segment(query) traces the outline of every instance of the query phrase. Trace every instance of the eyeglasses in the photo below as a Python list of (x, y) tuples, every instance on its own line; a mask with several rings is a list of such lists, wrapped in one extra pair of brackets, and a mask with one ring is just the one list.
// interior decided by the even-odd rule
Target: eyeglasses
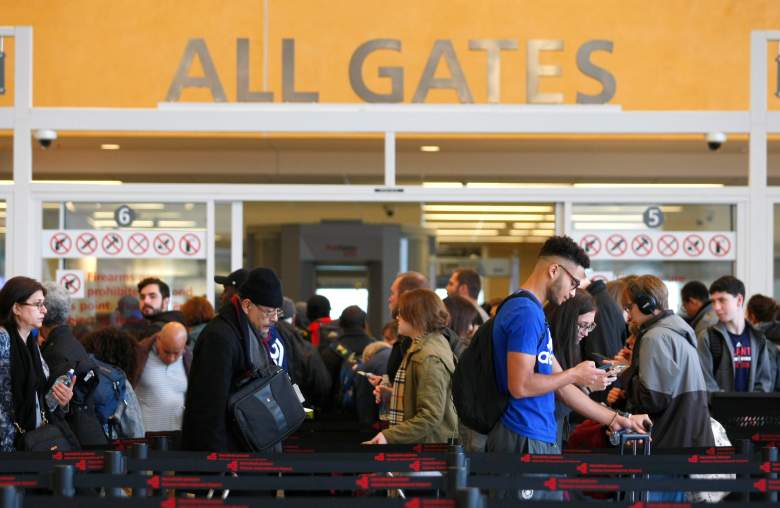
[(593, 331), (596, 327), (597, 326), (595, 322), (587, 323), (579, 323), (578, 321), (577, 325), (578, 331), (583, 334), (586, 335)]
[(46, 309), (45, 303), (42, 301), (32, 303), (24, 302), (20, 303), (20, 305), (35, 307), (40, 311), (42, 311)]
[(279, 308), (274, 308), (270, 309), (258, 306), (257, 307), (266, 318), (275, 318), (273, 317), (281, 318), (283, 315), (283, 309)]
[(572, 281), (573, 286), (571, 290), (576, 289), (580, 286), (580, 280), (577, 278), (568, 270), (562, 265), (558, 263), (557, 267), (558, 266), (569, 276)]

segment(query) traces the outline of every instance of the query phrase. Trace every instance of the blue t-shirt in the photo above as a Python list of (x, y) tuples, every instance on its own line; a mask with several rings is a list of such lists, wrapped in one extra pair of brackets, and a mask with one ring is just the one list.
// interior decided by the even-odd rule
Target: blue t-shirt
[(729, 332), (729, 336), (734, 350), (733, 362), (734, 370), (734, 391), (741, 392), (746, 392), (751, 391), (749, 385), (749, 378), (752, 359), (751, 343), (749, 330), (746, 326), (742, 334), (736, 335)]
[[(535, 373), (550, 375), (553, 371), (553, 343), (541, 304), (531, 293), (530, 298), (518, 297), (505, 303), (496, 317), (493, 330), (494, 364), (499, 388), (508, 394), (507, 352), (515, 352), (536, 356)], [(532, 439), (550, 443), (556, 443), (555, 393), (551, 392), (537, 396), (517, 399), (511, 396), (507, 409), (501, 418), (504, 425), (514, 432)]]

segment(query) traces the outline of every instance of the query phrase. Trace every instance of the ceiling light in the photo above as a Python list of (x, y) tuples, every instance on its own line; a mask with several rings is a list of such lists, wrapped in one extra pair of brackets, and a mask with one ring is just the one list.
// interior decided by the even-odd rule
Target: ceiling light
[(432, 153), (433, 152), (438, 152), (440, 151), (440, 147), (436, 145), (424, 145), (420, 147), (420, 151)]
[[(508, 236), (495, 236), (497, 237), (480, 238), (478, 239), (479, 243), (512, 243), (516, 244), (521, 243), (544, 243), (549, 237), (542, 237), (530, 236), (526, 237)], [(437, 239), (439, 243), (475, 243), (475, 239), (471, 237), (466, 236), (452, 237), (446, 236), (444, 237), (438, 237)]]
[(163, 228), (191, 228), (196, 226), (196, 221), (178, 220), (159, 220), (158, 223), (158, 227)]
[(119, 150), (121, 145), (117, 144), (112, 144), (108, 143), (106, 144), (101, 144), (100, 147), (103, 150)]
[[(630, 213), (643, 213), (651, 205), (642, 205), (638, 206), (634, 205), (594, 205), (574, 204), (574, 213)], [(683, 207), (678, 205), (668, 206), (659, 206), (664, 213), (682, 213)]]
[(723, 184), (719, 184), (703, 183), (699, 184), (693, 183), (576, 183), (572, 185), (576, 188), (721, 188), (726, 186)]
[(530, 230), (510, 230), (509, 233), (512, 236), (551, 236), (553, 232), (552, 230), (547, 230), (534, 229)]
[(519, 222), (515, 223), (511, 226), (515, 229), (543, 229), (554, 230), (556, 225), (552, 222), (539, 222), (535, 223), (531, 222)]
[(456, 236), (461, 235), (484, 236), (498, 236), (500, 230), (494, 229), (443, 229), (437, 231), (437, 235), (454, 235)]
[(533, 222), (550, 221), (555, 220), (555, 214), (489, 214), (467, 213), (433, 213), (424, 215), (424, 221), (431, 221), (441, 220), (460, 221), (514, 221)]
[(429, 204), (423, 206), (423, 211), (428, 212), (498, 212), (537, 213), (551, 213), (554, 211), (552, 206), (546, 205), (537, 206), (531, 205), (449, 205)]
[(506, 222), (481, 222), (483, 221), (475, 222), (426, 222), (422, 225), (426, 228), (434, 229), (451, 228), (471, 228), (478, 229), (490, 227), (489, 228), (503, 229), (507, 227)]
[(602, 215), (594, 214), (572, 214), (572, 221), (584, 221), (599, 222), (603, 221), (622, 222), (642, 222), (642, 215), (631, 215), (627, 214), (621, 215), (614, 215), (606, 214)]
[(423, 182), (422, 186), (426, 188), (463, 188), (464, 184), (460, 182)]
[(595, 230), (645, 230), (647, 229), (644, 223), (640, 222), (631, 223), (625, 222), (574, 222), (574, 229), (582, 231)]
[(565, 183), (522, 183), (518, 182), (514, 183), (484, 182), (470, 182), (466, 183), (466, 188), (552, 188), (571, 187), (571, 184)]

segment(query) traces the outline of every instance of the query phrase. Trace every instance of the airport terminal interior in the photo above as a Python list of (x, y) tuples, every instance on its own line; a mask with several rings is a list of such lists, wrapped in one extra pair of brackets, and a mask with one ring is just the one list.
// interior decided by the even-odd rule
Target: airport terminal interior
[(780, 490), (780, 90), (780, 11), (773, 0), (513, 1), (203, 0), (176, 1), (0, 0), (0, 488), (3, 507), (84, 504), (178, 506), (282, 504), (478, 508), (534, 502), (647, 506), (657, 503), (777, 504)]

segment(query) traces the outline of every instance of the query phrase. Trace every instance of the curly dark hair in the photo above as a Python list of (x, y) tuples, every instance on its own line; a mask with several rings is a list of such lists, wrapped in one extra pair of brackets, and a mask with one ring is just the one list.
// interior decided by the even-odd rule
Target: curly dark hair
[(538, 257), (560, 257), (569, 260), (586, 269), (590, 267), (590, 260), (588, 256), (582, 248), (568, 236), (552, 236), (544, 243)]
[(128, 377), (134, 376), (137, 364), (136, 358), (135, 341), (130, 335), (115, 328), (107, 327), (91, 333), (84, 337), (82, 342), (87, 352), (94, 354), (96, 358), (107, 363), (115, 366), (123, 370)]

